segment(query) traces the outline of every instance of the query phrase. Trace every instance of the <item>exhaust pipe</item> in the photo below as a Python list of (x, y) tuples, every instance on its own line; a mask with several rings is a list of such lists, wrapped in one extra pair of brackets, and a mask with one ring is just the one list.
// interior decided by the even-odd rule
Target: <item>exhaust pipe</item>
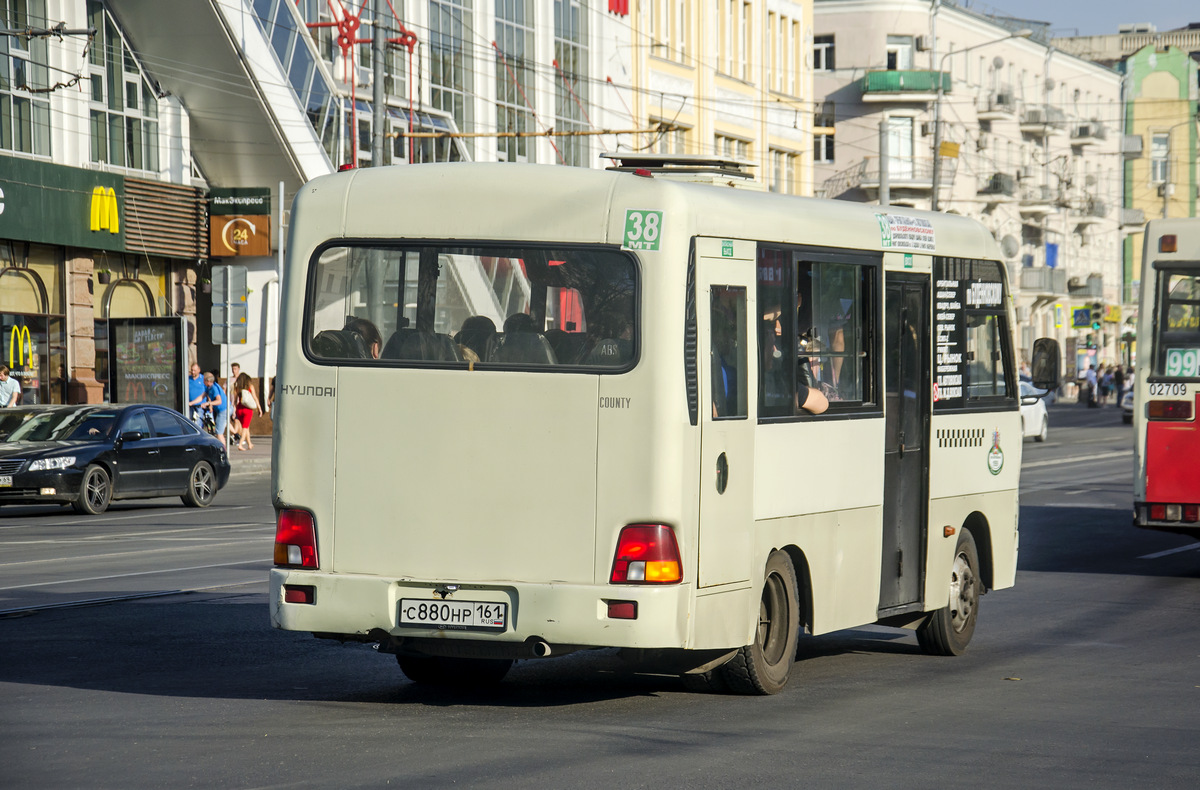
[(531, 650), (534, 656), (534, 657), (541, 658), (549, 657), (552, 652), (551, 646), (543, 640), (534, 640), (531, 645)]

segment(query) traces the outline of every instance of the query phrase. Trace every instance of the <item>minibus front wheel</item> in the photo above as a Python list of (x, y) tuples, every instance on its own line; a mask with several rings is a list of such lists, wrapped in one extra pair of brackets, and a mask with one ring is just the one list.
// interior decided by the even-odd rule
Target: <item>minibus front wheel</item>
[(961, 655), (966, 649), (973, 635), (976, 626), (982, 582), (979, 573), (979, 563), (977, 547), (970, 531), (964, 528), (959, 533), (951, 569), (948, 605), (931, 613), (917, 630), (918, 642), (925, 652), (932, 655)]
[(720, 667), (722, 677), (731, 691), (743, 694), (776, 694), (786, 686), (795, 657), (800, 628), (798, 585), (795, 569), (789, 554), (776, 549), (768, 558), (765, 569), (758, 621), (754, 642), (738, 650), (729, 662)]

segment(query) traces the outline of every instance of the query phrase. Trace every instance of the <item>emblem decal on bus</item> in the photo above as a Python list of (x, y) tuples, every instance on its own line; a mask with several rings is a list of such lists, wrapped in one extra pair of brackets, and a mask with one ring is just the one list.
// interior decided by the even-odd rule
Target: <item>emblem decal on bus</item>
[(289, 395), (296, 395), (316, 397), (329, 397), (331, 398), (336, 396), (336, 388), (307, 385), (288, 385), (284, 384), (282, 388), (282, 394)]
[(990, 472), (994, 475), (998, 475), (1003, 468), (1004, 460), (1004, 454), (1000, 447), (1000, 434), (998, 429), (993, 432), (993, 443), (991, 448), (988, 453), (987, 462)]

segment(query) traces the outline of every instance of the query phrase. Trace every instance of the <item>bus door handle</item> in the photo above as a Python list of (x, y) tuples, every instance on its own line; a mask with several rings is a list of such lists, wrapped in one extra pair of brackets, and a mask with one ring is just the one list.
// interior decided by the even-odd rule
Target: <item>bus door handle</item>
[(723, 494), (727, 487), (729, 472), (728, 463), (726, 455), (723, 451), (718, 457), (716, 463), (716, 489), (718, 494)]

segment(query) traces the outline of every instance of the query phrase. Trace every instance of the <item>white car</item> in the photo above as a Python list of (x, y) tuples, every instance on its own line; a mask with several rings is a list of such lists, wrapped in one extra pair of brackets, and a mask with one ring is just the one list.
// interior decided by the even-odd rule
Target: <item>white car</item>
[(1044, 442), (1048, 435), (1048, 414), (1045, 402), (1042, 396), (1045, 391), (1034, 388), (1030, 383), (1020, 381), (1022, 433), (1023, 437), (1032, 436), (1036, 442)]
[(1124, 391), (1120, 400), (1120, 404), (1122, 415), (1122, 419), (1124, 423), (1128, 424), (1132, 423), (1134, 408), (1134, 391), (1132, 385)]

